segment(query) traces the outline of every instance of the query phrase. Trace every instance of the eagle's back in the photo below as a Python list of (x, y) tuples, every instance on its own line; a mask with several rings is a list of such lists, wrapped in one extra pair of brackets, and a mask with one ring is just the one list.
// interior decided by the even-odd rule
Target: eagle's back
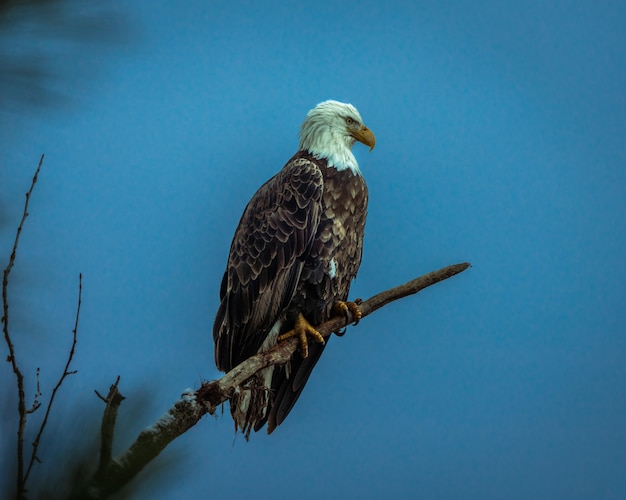
[(305, 158), (295, 155), (281, 170), (258, 189), (245, 208), (234, 235), (220, 291), (220, 305), (214, 322), (213, 335), (216, 346), (215, 359), (218, 370), (227, 371), (257, 352), (265, 340), (270, 330), (292, 301), (306, 257), (309, 252), (319, 223), (323, 185), (322, 174), (316, 164)]

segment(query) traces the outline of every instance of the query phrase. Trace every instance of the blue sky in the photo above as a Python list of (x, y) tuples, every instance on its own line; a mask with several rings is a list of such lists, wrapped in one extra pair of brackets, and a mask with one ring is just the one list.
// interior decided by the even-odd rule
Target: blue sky
[[(126, 400), (121, 410), (118, 451), (163, 413), (185, 389), (220, 376), (214, 366), (211, 332), (221, 278), (234, 228), (249, 197), (295, 153), (299, 125), (310, 107), (328, 98), (354, 103), (378, 139), (373, 153), (358, 144), (354, 150), (371, 192), (363, 262), (351, 292), (363, 298), (453, 262), (471, 261), (473, 267), (461, 275), (377, 312), (340, 339), (334, 337), (289, 418), (274, 434), (235, 438), (229, 416), (209, 417), (167, 449), (151, 469), (160, 473), (130, 490), (139, 499), (205, 494), (241, 498), (261, 492), (261, 496), (316, 498), (622, 498), (626, 493), (626, 307), (625, 215), (626, 209), (626, 9), (618, 2), (398, 2), (376, 3), (188, 2), (181, 4), (139, 2), (110, 4), (124, 24), (123, 42), (81, 44), (21, 35), (42, 51), (54, 76), (47, 84), (59, 103), (34, 108), (18, 104), (2, 111), (0, 190), (0, 250), (7, 259), (27, 187), (41, 153), (46, 154), (11, 283), (11, 322), (30, 392), (40, 365), (44, 393), (49, 393), (71, 339), (79, 272), (84, 273), (83, 301), (75, 375), (65, 384), (42, 455), (52, 461), (60, 442), (89, 444), (96, 435), (101, 405), (92, 390), (105, 391), (119, 373)], [(2, 377), (3, 400), (11, 401), (9, 366)], [(12, 436), (11, 414), (3, 413), (3, 434)], [(10, 440), (2, 441), (3, 460), (8, 460)]]

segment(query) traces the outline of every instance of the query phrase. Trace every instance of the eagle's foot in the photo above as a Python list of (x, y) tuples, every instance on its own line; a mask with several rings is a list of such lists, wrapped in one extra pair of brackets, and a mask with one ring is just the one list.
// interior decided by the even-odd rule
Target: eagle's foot
[(308, 358), (308, 342), (307, 335), (313, 338), (317, 342), (321, 344), (325, 343), (323, 336), (314, 328), (310, 324), (301, 313), (299, 313), (295, 323), (293, 329), (279, 336), (277, 340), (279, 342), (283, 341), (292, 337), (298, 337), (300, 341), (301, 354), (303, 358)]
[(347, 322), (353, 321), (353, 325), (357, 325), (362, 316), (362, 312), (360, 310), (358, 306), (362, 303), (362, 299), (358, 298), (353, 302), (338, 301), (334, 304), (333, 309), (333, 313), (336, 315), (344, 315)]

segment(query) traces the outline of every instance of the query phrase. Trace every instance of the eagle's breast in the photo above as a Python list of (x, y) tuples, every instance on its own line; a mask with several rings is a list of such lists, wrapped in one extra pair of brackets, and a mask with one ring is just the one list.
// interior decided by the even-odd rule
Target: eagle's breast
[(298, 308), (307, 312), (314, 325), (329, 319), (331, 309), (336, 301), (347, 299), (351, 281), (355, 278), (361, 261), (365, 221), (367, 213), (368, 191), (363, 177), (347, 169), (340, 171), (327, 165), (325, 160), (314, 159), (322, 173), (323, 181), (321, 216), (316, 235), (310, 252), (306, 260), (294, 304)]

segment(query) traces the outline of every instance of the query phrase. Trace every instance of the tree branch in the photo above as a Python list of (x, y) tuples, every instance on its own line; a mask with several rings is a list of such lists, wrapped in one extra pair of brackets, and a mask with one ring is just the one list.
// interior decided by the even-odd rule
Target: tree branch
[[(9, 331), (9, 317), (8, 284), (9, 276), (14, 265), (20, 237), (25, 221), (28, 216), (28, 208), (31, 195), (37, 182), (39, 173), (43, 163), (44, 155), (42, 154), (37, 168), (32, 180), (29, 191), (27, 192), (22, 217), (18, 227), (8, 264), (4, 270), (3, 277), (2, 291), (3, 303), (3, 313), (2, 318), (4, 339), (10, 352), (6, 360), (11, 363), (13, 371), (16, 377), (18, 393), (18, 408), (19, 422), (18, 426), (17, 455), (16, 497), (20, 499), (25, 497), (24, 457), (23, 450), (24, 433), (25, 429), (28, 410), (26, 409), (24, 385), (24, 378), (17, 361), (15, 354), (15, 349)], [(36, 404), (32, 406), (35, 408)]]
[[(279, 344), (269, 351), (252, 356), (234, 368), (220, 379), (215, 381), (204, 382), (198, 390), (185, 392), (177, 402), (154, 424), (142, 431), (130, 448), (115, 459), (111, 459), (110, 450), (113, 433), (114, 419), (111, 425), (110, 439), (103, 434), (103, 442), (101, 448), (101, 461), (96, 474), (75, 497), (80, 498), (105, 498), (118, 490), (133, 478), (171, 442), (195, 425), (206, 413), (214, 414), (218, 407), (230, 398), (236, 389), (258, 371), (271, 365), (283, 364), (289, 361), (298, 348), (298, 339), (293, 338)], [(460, 263), (429, 273), (394, 288), (382, 292), (361, 303), (359, 307), (362, 313), (362, 319), (389, 303), (416, 293), (432, 285), (449, 278), (467, 269), (470, 263)], [(342, 317), (335, 317), (316, 328), (326, 339), (352, 322), (352, 318)], [(103, 419), (103, 429), (108, 418), (108, 404)], [(111, 388), (117, 390), (117, 383)]]
[(75, 374), (77, 371), (69, 371), (70, 366), (75, 352), (75, 348), (77, 341), (77, 337), (78, 325), (82, 300), (82, 272), (79, 276), (79, 283), (78, 300), (74, 328), (72, 331), (73, 335), (73, 341), (63, 372), (53, 390), (46, 409), (44, 417), (32, 446), (33, 446), (31, 458), (23, 480), (26, 484), (32, 468), (35, 461), (38, 461), (37, 452), (41, 437), (45, 429), (52, 406), (56, 395), (62, 384), (67, 376)]
[(73, 342), (64, 369), (53, 390), (40, 426), (32, 445), (32, 450), (28, 464), (25, 469), (24, 438), (28, 415), (33, 413), (39, 409), (41, 405), (40, 371), (37, 367), (36, 376), (36, 392), (31, 408), (27, 409), (23, 375), (19, 367), (14, 345), (9, 331), (9, 308), (8, 289), (9, 277), (14, 266), (21, 234), (28, 216), (29, 203), (43, 165), (44, 155), (42, 155), (27, 193), (23, 211), (7, 266), (4, 270), (2, 287), (3, 309), (2, 319), (4, 339), (9, 351), (7, 360), (11, 365), (16, 378), (18, 396), (17, 464), (16, 487), (16, 498), (21, 499), (26, 498), (26, 484), (35, 462), (40, 462), (37, 453), (39, 444), (47, 424), (50, 413), (57, 393), (67, 376), (72, 375), (76, 371), (70, 371), (70, 366), (74, 356), (77, 339), (78, 324), (80, 313), (82, 297), (82, 275), (79, 276), (79, 285), (78, 302), (73, 333)]

